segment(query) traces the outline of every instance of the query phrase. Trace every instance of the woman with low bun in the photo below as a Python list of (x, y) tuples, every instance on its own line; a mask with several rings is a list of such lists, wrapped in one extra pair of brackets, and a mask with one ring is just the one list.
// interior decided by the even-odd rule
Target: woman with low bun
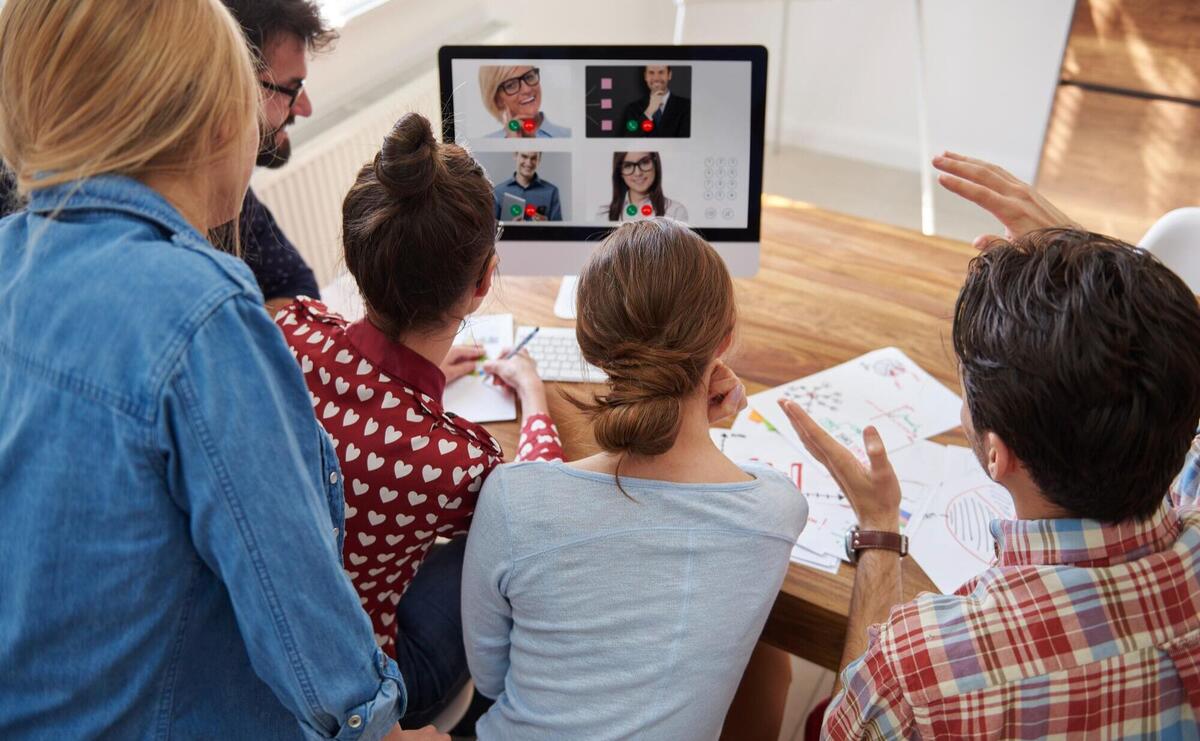
[(711, 440), (709, 426), (745, 407), (745, 389), (721, 360), (732, 344), (736, 321), (732, 280), (716, 250), (688, 228), (670, 219), (652, 219), (620, 226), (597, 249), (579, 276), (577, 334), (584, 357), (609, 375), (608, 389), (593, 398), (575, 402), (589, 417), (601, 452), (578, 461), (516, 463), (499, 467), (485, 482), (468, 540), (463, 579), (463, 610), (467, 655), (477, 690), (497, 701), (476, 726), (480, 738), (715, 739), (787, 569), (788, 557), (807, 515), (806, 501), (786, 477), (764, 466), (739, 467), (724, 457)]
[[(484, 477), (504, 459), (499, 443), (482, 427), (446, 411), (441, 404), (445, 383), (474, 370), (480, 348), (451, 348), (465, 318), (478, 308), (490, 290), (497, 263), (493, 190), (479, 164), (461, 147), (435, 141), (428, 119), (410, 113), (397, 122), (374, 158), (362, 167), (343, 204), (343, 246), (346, 265), (356, 281), (367, 311), (364, 319), (350, 324), (317, 301), (303, 298), (283, 309), (275, 318), (302, 369), (317, 418), (333, 438), (346, 482), (346, 541), (343, 565), (374, 627), (377, 643), (398, 662), (408, 696), (404, 727), (428, 723), (468, 680), (460, 613), (461, 570), (465, 537)], [(526, 352), (483, 366), (517, 394), (524, 418), (518, 460), (561, 459), (561, 448), (535, 364)], [(446, 545), (434, 545), (439, 536), (454, 539)]]

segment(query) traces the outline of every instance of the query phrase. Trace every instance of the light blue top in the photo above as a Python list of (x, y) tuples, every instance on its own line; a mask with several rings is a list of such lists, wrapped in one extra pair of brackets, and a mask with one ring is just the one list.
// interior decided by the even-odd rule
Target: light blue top
[(612, 476), (579, 470), (557, 461), (501, 465), (485, 480), (468, 539), (463, 576), (463, 615), (467, 657), (477, 689), (497, 702), (476, 726), (479, 739), (715, 739), (754, 646), (784, 578), (791, 549), (807, 518), (807, 502), (785, 476), (757, 464), (744, 467), (756, 481), (718, 484), (682, 484), (621, 477), (629, 499), (618, 490)]
[(36, 191), (28, 210), (0, 221), (0, 501), (4, 507), (0, 543), (0, 738), (229, 739), (379, 739), (403, 712), (404, 690), (395, 665), (375, 645), (370, 624), (340, 564), (340, 533), (344, 504), (336, 454), (314, 419), (301, 371), (262, 305), (262, 295), (244, 263), (217, 251), (159, 194), (128, 178), (103, 177)]

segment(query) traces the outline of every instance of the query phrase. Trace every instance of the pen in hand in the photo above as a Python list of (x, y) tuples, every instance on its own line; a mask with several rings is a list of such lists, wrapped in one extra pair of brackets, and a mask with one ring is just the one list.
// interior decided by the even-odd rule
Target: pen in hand
[[(506, 360), (511, 358), (521, 351), (540, 331), (540, 327), (536, 327), (514, 347), (500, 357), (499, 360)], [(492, 381), (496, 386), (494, 374), (490, 373), (484, 373), (484, 381)]]

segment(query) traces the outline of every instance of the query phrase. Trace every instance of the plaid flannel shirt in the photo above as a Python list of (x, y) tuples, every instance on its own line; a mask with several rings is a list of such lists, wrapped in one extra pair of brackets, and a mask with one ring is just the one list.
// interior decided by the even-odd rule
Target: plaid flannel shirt
[(1170, 488), (1171, 500), (1176, 507), (1196, 505), (1200, 500), (1200, 430), (1193, 440), (1191, 447), (1186, 457), (1184, 466)]
[(998, 548), (994, 566), (950, 595), (925, 594), (893, 609), (886, 623), (871, 628), (867, 652), (844, 670), (842, 691), (826, 714), (823, 737), (836, 738), (1200, 738), (1200, 510), (1175, 511), (1165, 503), (1149, 520), (1112, 526), (1082, 519), (993, 521), (991, 529)]

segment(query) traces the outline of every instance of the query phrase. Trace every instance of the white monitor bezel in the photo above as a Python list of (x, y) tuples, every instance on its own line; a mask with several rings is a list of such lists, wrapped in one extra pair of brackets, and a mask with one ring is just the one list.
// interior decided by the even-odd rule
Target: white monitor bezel
[[(571, 60), (634, 60), (651, 59), (684, 63), (690, 61), (741, 61), (751, 63), (750, 136), (747, 224), (745, 228), (696, 228), (697, 232), (717, 249), (734, 275), (752, 276), (758, 271), (761, 231), (761, 212), (766, 96), (767, 49), (758, 45), (628, 46), (464, 46), (452, 45), (439, 48), (439, 65), (444, 141), (455, 141), (454, 84), (450, 65), (456, 59)], [(577, 273), (599, 240), (603, 239), (612, 229), (604, 227), (506, 224), (498, 247), (506, 273), (528, 275), (568, 275)]]

